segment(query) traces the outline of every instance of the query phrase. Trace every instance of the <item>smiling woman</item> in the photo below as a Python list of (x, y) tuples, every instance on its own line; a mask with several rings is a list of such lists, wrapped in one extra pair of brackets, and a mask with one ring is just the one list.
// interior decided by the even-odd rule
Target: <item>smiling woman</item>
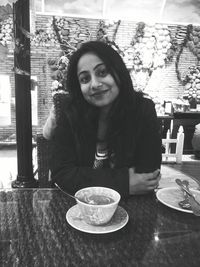
[(160, 174), (159, 170), (161, 161), (161, 140), (159, 132), (154, 104), (151, 100), (143, 97), (142, 93), (136, 92), (133, 88), (131, 78), (126, 66), (118, 52), (109, 45), (103, 42), (97, 41), (84, 42), (79, 49), (76, 50), (70, 58), (67, 73), (67, 87), (69, 91), (70, 101), (64, 106), (57, 124), (54, 135), (52, 139), (52, 151), (51, 168), (53, 181), (66, 191), (72, 193), (84, 187), (97, 186), (110, 187), (117, 191), (123, 196), (127, 196), (130, 194), (141, 194), (151, 192), (158, 185), (160, 178)]
[(102, 107), (106, 108), (108, 110), (109, 107), (111, 107), (113, 101), (115, 100), (119, 93), (119, 89), (114, 79), (107, 69), (105, 65), (101, 59), (92, 53), (88, 53), (83, 55), (79, 61), (77, 71), (78, 76), (81, 89), (83, 96), (87, 102), (95, 106)]

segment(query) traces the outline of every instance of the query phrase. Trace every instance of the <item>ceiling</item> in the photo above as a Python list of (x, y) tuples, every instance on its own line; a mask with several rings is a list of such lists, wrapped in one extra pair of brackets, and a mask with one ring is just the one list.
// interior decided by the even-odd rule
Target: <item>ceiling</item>
[(108, 10), (116, 15), (124, 14), (123, 16), (127, 18), (131, 17), (137, 20), (141, 20), (161, 22), (172, 23), (182, 23), (187, 24), (191, 23), (196, 24), (200, 24), (200, 0), (122, 0), (124, 1), (118, 0), (107, 0), (108, 6), (110, 2), (115, 2), (115, 6), (112, 5)]
[(200, 24), (200, 0), (55, 0), (31, 0), (37, 7), (38, 11), (48, 13), (68, 14), (68, 15), (110, 19), (123, 19), (135, 21), (153, 22), (189, 24)]
[[(157, 22), (177, 24), (195, 24), (200, 25), (200, 0), (55, 0), (30, 0), (32, 6), (37, 12), (49, 14), (68, 15), (78, 17), (87, 17), (109, 19), (120, 19), (136, 21), (153, 22)], [(11, 4), (17, 0), (0, 0), (1, 4), (6, 5), (7, 3)]]

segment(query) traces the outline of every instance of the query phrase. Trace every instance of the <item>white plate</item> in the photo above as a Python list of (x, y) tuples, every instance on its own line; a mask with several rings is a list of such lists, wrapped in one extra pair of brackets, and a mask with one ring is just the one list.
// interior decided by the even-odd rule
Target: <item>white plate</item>
[[(183, 193), (179, 187), (171, 187), (169, 188), (164, 188), (157, 191), (156, 195), (158, 200), (165, 205), (176, 210), (177, 210), (188, 213), (193, 213), (192, 210), (189, 210), (181, 208), (178, 203), (184, 199)], [(198, 202), (200, 202), (200, 191), (192, 189), (189, 190), (193, 193), (193, 194)]]
[(69, 224), (74, 228), (83, 232), (97, 234), (101, 234), (110, 233), (118, 230), (124, 227), (127, 223), (129, 219), (128, 213), (122, 207), (118, 206), (116, 211), (112, 218), (106, 225), (100, 226), (96, 226), (87, 224), (83, 219), (79, 209), (78, 205), (74, 205), (76, 206), (71, 207), (66, 214), (66, 219)]

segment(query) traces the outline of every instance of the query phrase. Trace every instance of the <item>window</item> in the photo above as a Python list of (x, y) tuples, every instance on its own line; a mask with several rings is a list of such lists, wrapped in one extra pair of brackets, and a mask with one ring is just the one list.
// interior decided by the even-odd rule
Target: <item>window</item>
[(4, 126), (12, 124), (11, 123), (11, 87), (9, 75), (0, 75), (0, 126)]
[(38, 91), (37, 78), (36, 76), (32, 76), (31, 79), (31, 85), (32, 83), (31, 90), (31, 97), (32, 113), (32, 125), (38, 125)]

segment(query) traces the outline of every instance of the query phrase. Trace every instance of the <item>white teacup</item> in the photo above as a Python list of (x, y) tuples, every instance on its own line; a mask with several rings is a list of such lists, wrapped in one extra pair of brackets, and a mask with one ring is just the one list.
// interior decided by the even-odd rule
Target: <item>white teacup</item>
[[(80, 190), (76, 192), (75, 197), (77, 197), (77, 203), (79, 207), (81, 213), (86, 223), (93, 225), (102, 225), (107, 223), (110, 221), (116, 210), (119, 202), (121, 198), (120, 194), (116, 191), (110, 188), (102, 187), (88, 187)], [(78, 199), (83, 200), (83, 202), (78, 200)], [(87, 202), (89, 203), (84, 203)]]

